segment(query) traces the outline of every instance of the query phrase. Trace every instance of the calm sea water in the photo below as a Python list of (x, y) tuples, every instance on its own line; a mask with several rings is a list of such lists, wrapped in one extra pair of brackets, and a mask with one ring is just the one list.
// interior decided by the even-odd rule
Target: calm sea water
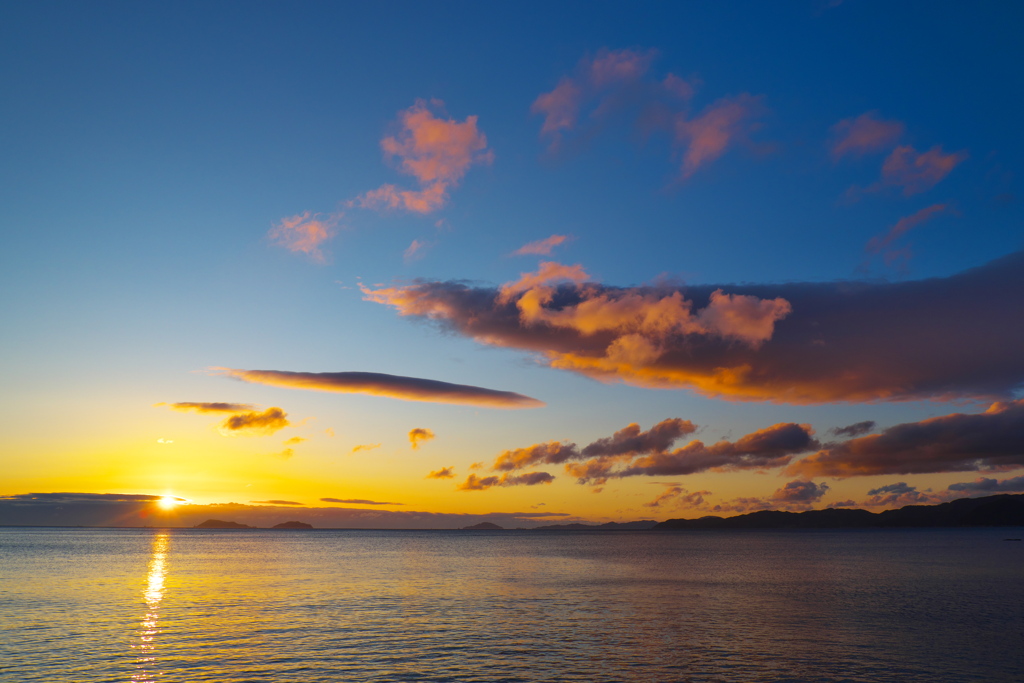
[(587, 533), (368, 531), (249, 531), (50, 529), (0, 528), (0, 678), (4, 681), (234, 681), (801, 681), (1024, 681), (1024, 543), (1003, 541), (1024, 535), (1023, 529)]

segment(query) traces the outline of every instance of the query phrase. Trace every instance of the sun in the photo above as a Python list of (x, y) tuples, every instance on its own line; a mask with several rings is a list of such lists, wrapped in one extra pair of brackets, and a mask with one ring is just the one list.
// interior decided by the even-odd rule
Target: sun
[(161, 508), (165, 510), (170, 510), (177, 506), (181, 501), (173, 497), (165, 496), (157, 501), (157, 505)]

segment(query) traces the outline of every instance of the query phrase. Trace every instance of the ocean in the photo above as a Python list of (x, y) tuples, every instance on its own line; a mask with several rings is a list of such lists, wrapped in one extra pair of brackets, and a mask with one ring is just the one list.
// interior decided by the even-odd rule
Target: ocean
[(782, 681), (947, 682), (1024, 680), (1024, 542), (1021, 528), (767, 531), (599, 532), (317, 530), (313, 531), (18, 528), (0, 528), (0, 680), (61, 682), (424, 681), (508, 682), (547, 681)]

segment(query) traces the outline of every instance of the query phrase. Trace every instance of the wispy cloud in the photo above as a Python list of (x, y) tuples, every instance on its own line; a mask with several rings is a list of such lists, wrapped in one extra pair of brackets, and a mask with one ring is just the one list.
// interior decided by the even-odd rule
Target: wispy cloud
[(894, 242), (913, 228), (930, 220), (935, 216), (950, 210), (949, 204), (934, 204), (920, 210), (909, 216), (902, 218), (894, 224), (886, 234), (871, 238), (864, 249), (870, 254), (878, 254), (890, 250)]
[(295, 436), (288, 439), (283, 442), (286, 445), (296, 445), (305, 441), (309, 439), (303, 437)]
[(909, 196), (927, 191), (941, 181), (958, 165), (968, 158), (967, 151), (944, 153), (941, 145), (936, 145), (926, 152), (921, 153), (911, 146), (897, 146), (882, 165), (881, 179), (867, 190), (877, 190), (887, 187), (901, 188), (903, 195)]
[(343, 214), (320, 215), (307, 212), (284, 218), (268, 232), (268, 238), (275, 244), (294, 252), (304, 253), (317, 263), (324, 263), (328, 260), (321, 246), (335, 235)]
[(541, 401), (516, 393), (426, 379), (400, 376), (381, 373), (357, 372), (314, 373), (265, 370), (250, 370), (213, 367), (213, 371), (247, 382), (288, 388), (345, 393), (359, 393), (405, 400), (467, 405), (494, 408), (532, 408), (546, 405)]
[(404, 503), (392, 502), (385, 502), (362, 499), (341, 499), (325, 497), (320, 499), (320, 501), (329, 503), (344, 504), (379, 506), (399, 506), (404, 505)]
[(408, 438), (412, 449), (418, 449), (423, 444), (434, 439), (435, 435), (432, 430), (425, 428), (414, 428), (408, 432)]
[(905, 132), (905, 125), (900, 121), (879, 119), (877, 111), (869, 111), (855, 118), (845, 119), (834, 125), (831, 130), (833, 138), (830, 145), (830, 151), (834, 161), (848, 155), (859, 156), (879, 152), (893, 147)]
[(213, 413), (232, 413), (245, 412), (255, 410), (255, 406), (247, 404), (220, 402), (179, 402), (175, 403), (158, 403), (154, 405), (158, 407), (165, 406), (173, 410), (184, 412)]
[(426, 251), (432, 246), (431, 243), (418, 239), (414, 239), (403, 253), (403, 260), (408, 263), (421, 259), (426, 255)]
[(745, 141), (757, 125), (756, 121), (764, 112), (763, 98), (744, 93), (734, 97), (724, 98), (712, 104), (697, 117), (690, 119), (679, 117), (676, 126), (676, 140), (685, 146), (682, 165), (683, 177), (688, 179), (700, 167), (719, 158), (732, 145), (738, 141)]
[(871, 420), (854, 423), (846, 426), (831, 429), (829, 433), (836, 436), (857, 437), (867, 434), (874, 430), (876, 426), (876, 422)]
[(382, 443), (377, 443), (373, 444), (362, 444), (354, 446), (351, 451), (353, 454), (357, 452), (364, 451), (372, 450), (380, 447)]
[(550, 255), (553, 249), (567, 241), (570, 238), (566, 235), (555, 234), (544, 239), (530, 242), (521, 247), (512, 253), (513, 256), (534, 255)]
[(443, 107), (443, 102), (433, 100), (430, 104), (419, 99), (412, 107), (399, 113), (399, 133), (382, 139), (381, 146), (387, 158), (397, 160), (399, 171), (414, 177), (421, 186), (419, 190), (401, 190), (392, 185), (386, 185), (361, 195), (350, 203), (364, 208), (383, 209), (400, 209), (417, 213), (429, 213), (442, 207), (447, 202), (449, 189), (459, 184), (471, 165), (492, 163), (494, 157), (493, 152), (487, 148), (487, 137), (478, 129), (476, 116), (468, 116), (463, 122), (438, 116)]
[(705, 490), (691, 492), (684, 488), (678, 485), (669, 485), (663, 492), (650, 501), (644, 504), (645, 507), (656, 508), (668, 507), (697, 508), (705, 505), (705, 496), (713, 495), (711, 491)]
[(268, 505), (287, 506), (304, 506), (304, 503), (293, 501), (283, 500), (279, 500), (273, 499), (275, 500), (250, 501), (251, 503), (258, 504)]
[[(463, 282), (426, 281), (365, 291), (365, 299), (394, 307), (400, 315), (428, 318), (448, 330), (487, 345), (519, 349), (539, 355), (550, 367), (577, 372), (604, 381), (620, 381), (651, 388), (690, 388), (708, 396), (792, 403), (1005, 397), (1024, 384), (1024, 317), (1011, 314), (1024, 308), (1024, 252), (1018, 252), (986, 265), (948, 277), (915, 281), (833, 282), (688, 286), (614, 287), (586, 281), (585, 273), (549, 268), (505, 287), (472, 286)], [(561, 284), (553, 284), (545, 278), (553, 272), (562, 276)]]
[(746, 142), (766, 110), (762, 97), (745, 93), (721, 98), (694, 115), (691, 111), (691, 102), (700, 83), (696, 78), (686, 79), (672, 73), (657, 78), (650, 69), (657, 54), (654, 50), (620, 49), (614, 50), (602, 49), (593, 57), (587, 56), (580, 61), (573, 73), (562, 78), (554, 89), (537, 97), (531, 108), (532, 113), (545, 116), (540, 135), (549, 141), (549, 151), (562, 150), (567, 140), (584, 141), (591, 139), (614, 120), (627, 119), (644, 140), (656, 133), (667, 133), (675, 146), (682, 149), (682, 177), (689, 178), (700, 168), (720, 157), (736, 142)]

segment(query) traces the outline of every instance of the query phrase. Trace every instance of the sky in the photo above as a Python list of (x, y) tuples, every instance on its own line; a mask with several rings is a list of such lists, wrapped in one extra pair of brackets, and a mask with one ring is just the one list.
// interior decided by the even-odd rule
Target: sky
[(900, 2), (796, 0), (789, 2), (604, 3), (48, 2), (0, 4), (0, 220), (5, 246), (0, 252), (0, 509), (11, 518), (122, 524), (196, 523), (216, 513), (239, 521), (312, 520), (319, 526), (457, 526), (487, 519), (512, 526), (731, 515), (763, 509), (888, 508), (1024, 490), (1024, 138), (1021, 134), (1024, 7), (1014, 3)]

